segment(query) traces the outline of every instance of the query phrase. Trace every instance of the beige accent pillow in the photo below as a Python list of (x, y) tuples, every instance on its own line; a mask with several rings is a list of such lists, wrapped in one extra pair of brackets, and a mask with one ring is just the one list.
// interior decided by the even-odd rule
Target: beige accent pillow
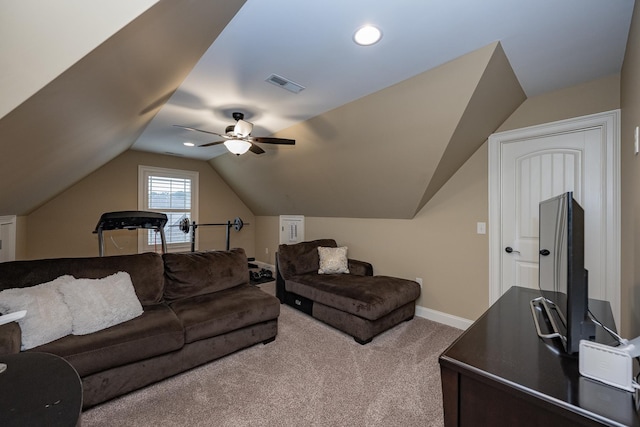
[(72, 321), (72, 334), (77, 335), (85, 335), (125, 322), (141, 315), (143, 311), (141, 304), (136, 294), (129, 274), (125, 272), (119, 272), (101, 279), (78, 279), (60, 286), (60, 291), (71, 313)]
[(72, 276), (66, 275), (57, 278), (50, 282), (28, 287), (7, 289), (0, 292), (0, 313), (6, 314), (22, 310), (27, 310), (25, 317), (17, 321), (21, 330), (21, 350), (27, 350), (56, 340), (70, 334), (72, 330), (72, 317), (68, 307), (65, 303), (59, 290), (60, 286), (75, 280)]
[(318, 274), (332, 274), (349, 273), (347, 253), (347, 246), (341, 247), (318, 247), (319, 261), (319, 267)]

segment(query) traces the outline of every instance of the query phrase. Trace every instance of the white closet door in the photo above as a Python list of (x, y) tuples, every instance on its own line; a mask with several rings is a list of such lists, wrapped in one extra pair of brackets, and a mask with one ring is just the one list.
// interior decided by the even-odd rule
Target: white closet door
[(2, 216), (0, 219), (0, 262), (13, 261), (16, 255), (15, 251), (16, 243), (16, 216)]

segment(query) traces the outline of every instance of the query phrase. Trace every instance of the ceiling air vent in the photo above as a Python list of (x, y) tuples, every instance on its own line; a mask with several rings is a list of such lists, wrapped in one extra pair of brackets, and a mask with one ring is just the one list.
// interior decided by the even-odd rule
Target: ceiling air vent
[(282, 88), (294, 93), (298, 93), (305, 89), (305, 87), (292, 81), (281, 76), (276, 74), (272, 74), (265, 80), (268, 82)]

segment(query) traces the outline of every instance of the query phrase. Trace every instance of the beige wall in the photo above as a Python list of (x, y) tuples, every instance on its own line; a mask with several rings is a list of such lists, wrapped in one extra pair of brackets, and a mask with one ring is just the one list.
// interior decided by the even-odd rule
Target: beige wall
[[(488, 235), (476, 235), (476, 222), (488, 222), (488, 180), (487, 143), (485, 143), (442, 188), (413, 219), (402, 220), (341, 218), (305, 218), (305, 236), (306, 240), (324, 237), (334, 237), (339, 244), (349, 246), (349, 256), (373, 262), (375, 274), (392, 275), (410, 279), (423, 278), (423, 293), (418, 302), (420, 306), (468, 319), (474, 320), (485, 311), (489, 304), (488, 263)], [(619, 76), (610, 76), (590, 83), (529, 99), (507, 120), (501, 129), (521, 127), (611, 110), (619, 108)], [(278, 243), (278, 217), (257, 217), (258, 228), (256, 236), (257, 259), (271, 263)], [(269, 257), (265, 256), (265, 248), (269, 248)]]
[(594, 81), (548, 93), (529, 99), (518, 108), (503, 124), (498, 130), (498, 132), (515, 129), (602, 112), (620, 108), (620, 74), (615, 74)]
[[(469, 319), (476, 319), (486, 308), (489, 300), (487, 280), (488, 274), (487, 235), (476, 235), (476, 221), (487, 221), (487, 151), (485, 143), (472, 157), (412, 220), (393, 219), (323, 218), (305, 217), (305, 239), (334, 238), (339, 244), (349, 246), (349, 257), (370, 262), (374, 265), (374, 274), (389, 275), (410, 279), (423, 278), (423, 290), (418, 305)], [(271, 264), (278, 241), (278, 217), (258, 217), (259, 230), (256, 236), (256, 248), (263, 255), (265, 247), (269, 248)]]
[(633, 153), (634, 128), (640, 124), (640, 11), (636, 3), (621, 76), (621, 93), (622, 121), (621, 138), (622, 142), (621, 165), (621, 204), (622, 214), (621, 223), (622, 233), (621, 256), (621, 280), (622, 322), (621, 329), (625, 337), (632, 338), (640, 336), (640, 313), (636, 307), (640, 306), (640, 159)]
[(26, 244), (27, 244), (27, 216), (17, 216), (16, 227), (16, 251), (15, 255), (18, 260), (22, 259), (26, 259), (28, 257)]
[[(199, 175), (199, 208), (198, 223), (224, 223), (239, 216), (248, 225), (238, 232), (231, 230), (231, 247), (244, 247), (249, 256), (253, 256), (255, 221), (252, 213), (211, 167), (207, 162), (171, 156), (161, 155), (130, 150), (119, 156), (28, 215), (20, 228), (26, 227), (26, 242), (22, 241), (18, 244), (26, 247), (25, 258), (73, 257), (78, 256), (98, 256), (97, 236), (93, 232), (102, 212), (138, 209), (138, 165), (197, 171)], [(137, 253), (136, 232), (123, 230), (105, 233), (105, 255)], [(198, 227), (197, 243), (199, 249), (225, 249), (225, 227), (218, 227)]]

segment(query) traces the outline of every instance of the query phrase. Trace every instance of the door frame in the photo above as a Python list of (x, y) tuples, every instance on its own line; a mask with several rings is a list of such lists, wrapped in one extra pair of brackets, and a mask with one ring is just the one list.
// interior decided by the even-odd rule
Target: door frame
[(605, 170), (603, 188), (606, 207), (604, 222), (607, 234), (606, 244), (605, 291), (606, 299), (610, 302), (616, 324), (620, 325), (620, 213), (620, 109), (610, 111), (492, 134), (488, 139), (489, 202), (489, 304), (493, 304), (507, 289), (503, 289), (501, 280), (502, 262), (502, 238), (501, 227), (491, 225), (501, 223), (501, 194), (502, 146), (509, 143), (595, 128), (601, 129), (603, 157)]
[(4, 216), (0, 216), (0, 225), (9, 225), (9, 241), (1, 241), (0, 239), (1, 250), (6, 251), (5, 254), (8, 254), (6, 261), (12, 261), (16, 259), (16, 255), (17, 217), (16, 215), (8, 215)]

